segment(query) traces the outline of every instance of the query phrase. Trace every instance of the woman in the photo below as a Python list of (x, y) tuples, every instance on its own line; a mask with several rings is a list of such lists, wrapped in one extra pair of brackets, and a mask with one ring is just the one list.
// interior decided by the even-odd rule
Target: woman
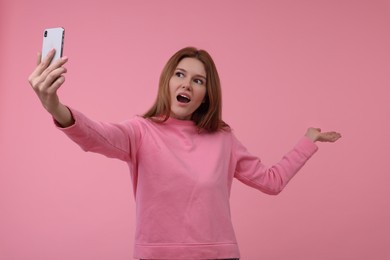
[(268, 169), (256, 156), (251, 155), (236, 138), (229, 127), (221, 118), (221, 91), (219, 77), (213, 60), (206, 51), (189, 47), (178, 51), (169, 60), (163, 70), (160, 79), (157, 99), (151, 109), (141, 117), (136, 117), (119, 124), (99, 123), (91, 120), (76, 110), (65, 106), (59, 100), (57, 90), (64, 83), (66, 70), (63, 66), (67, 61), (66, 56), (49, 66), (54, 54), (53, 50), (41, 63), (39, 54), (38, 66), (30, 76), (29, 81), (45, 108), (53, 117), (59, 129), (86, 151), (98, 152), (108, 157), (121, 159), (129, 165), (136, 204), (136, 227), (134, 257), (142, 259), (238, 259), (240, 255), (231, 221), (229, 199), (232, 182), (234, 177), (246, 184), (268, 194), (278, 194), (305, 163), (317, 150), (316, 141), (327, 142), (334, 142), (341, 137), (339, 133), (333, 132), (322, 133), (318, 128), (309, 128), (293, 149), (285, 155), (281, 161)]

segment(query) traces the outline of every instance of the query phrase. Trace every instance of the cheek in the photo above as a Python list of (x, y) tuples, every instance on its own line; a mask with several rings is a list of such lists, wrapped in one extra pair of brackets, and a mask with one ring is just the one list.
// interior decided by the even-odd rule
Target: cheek
[(175, 87), (174, 80), (171, 79), (169, 82), (168, 89), (169, 87), (170, 94), (172, 94), (175, 90), (174, 85)]
[(180, 79), (179, 79), (176, 77), (172, 77), (169, 81), (169, 87), (170, 91), (176, 91), (178, 87), (179, 87), (181, 83)]
[(203, 87), (203, 88), (199, 90), (198, 95), (198, 100), (202, 102), (205, 98), (206, 96), (206, 91), (207, 93), (206, 88), (207, 87)]

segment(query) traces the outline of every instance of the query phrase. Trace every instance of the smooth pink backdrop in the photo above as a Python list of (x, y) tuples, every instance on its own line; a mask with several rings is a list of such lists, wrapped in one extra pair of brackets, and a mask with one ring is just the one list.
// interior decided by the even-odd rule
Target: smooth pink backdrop
[(235, 181), (233, 186), (231, 202), (233, 219), (243, 259), (291, 260), (390, 259), (390, 190), (389, 143), (390, 81), (390, 4), (386, 0), (276, 1), (116, 1), (0, 0), (0, 260), (35, 260), (64, 259), (81, 260), (132, 259), (135, 208), (128, 170), (125, 163), (82, 151), (54, 127), (50, 117), (43, 109), (27, 81), (28, 76), (35, 66), (36, 52), (41, 49), (42, 32), (45, 27), (63, 26), (66, 30), (64, 54), (69, 57), (67, 80), (60, 92), (63, 102), (98, 120), (117, 122), (144, 112), (155, 99), (159, 74), (167, 59), (178, 49), (190, 45), (208, 50), (215, 59), (223, 83), (224, 118), (233, 128), (241, 141), (267, 164), (275, 163), (296, 142), (309, 126), (318, 126), (326, 130), (338, 130), (344, 135), (337, 144), (319, 144), (320, 150), (279, 196), (268, 196)]

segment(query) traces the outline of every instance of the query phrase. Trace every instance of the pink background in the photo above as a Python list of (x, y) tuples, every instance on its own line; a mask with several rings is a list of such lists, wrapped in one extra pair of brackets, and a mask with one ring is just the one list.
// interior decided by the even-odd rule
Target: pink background
[(122, 162), (83, 152), (54, 127), (50, 117), (43, 109), (27, 81), (28, 76), (35, 66), (36, 52), (40, 50), (43, 30), (47, 27), (63, 26), (66, 30), (64, 54), (69, 57), (67, 80), (60, 92), (63, 102), (98, 120), (117, 122), (145, 112), (155, 99), (159, 74), (167, 59), (180, 48), (191, 45), (208, 50), (215, 59), (223, 83), (224, 118), (233, 128), (241, 141), (267, 164), (272, 164), (291, 148), (309, 126), (318, 126), (325, 130), (338, 130), (344, 135), (337, 144), (319, 144), (320, 150), (279, 196), (268, 196), (235, 181), (231, 200), (233, 219), (243, 259), (291, 260), (300, 259), (328, 260), (333, 259), (390, 259), (390, 188), (389, 146), (390, 128), (390, 3), (384, 0), (277, 1), (116, 1), (0, 0), (0, 260), (40, 259), (79, 260), (132, 259), (135, 208), (127, 166)]

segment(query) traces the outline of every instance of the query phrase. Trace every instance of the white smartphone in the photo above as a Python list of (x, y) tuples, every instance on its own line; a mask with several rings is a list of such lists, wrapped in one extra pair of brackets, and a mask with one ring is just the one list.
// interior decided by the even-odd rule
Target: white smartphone
[(51, 63), (52, 63), (62, 57), (64, 42), (64, 35), (65, 31), (63, 27), (58, 27), (56, 28), (49, 28), (44, 30), (43, 36), (43, 40), (42, 53), (41, 60), (43, 60), (47, 55), (50, 50), (54, 48), (56, 50), (55, 55), (52, 60)]

